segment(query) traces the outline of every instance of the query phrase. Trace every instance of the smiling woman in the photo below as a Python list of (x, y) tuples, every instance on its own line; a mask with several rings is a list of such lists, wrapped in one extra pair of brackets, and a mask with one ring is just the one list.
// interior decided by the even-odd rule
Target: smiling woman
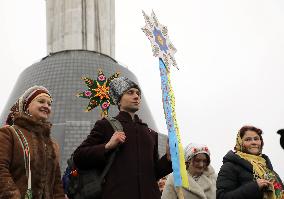
[(0, 129), (0, 198), (22, 198), (63, 199), (64, 197), (63, 189), (60, 176), (59, 161), (59, 148), (50, 135), (51, 125), (48, 120), (51, 112), (51, 96), (49, 92), (45, 87), (39, 86), (33, 86), (25, 91), (23, 94), (12, 107), (7, 119), (7, 125), (1, 128)]
[(38, 120), (42, 121), (46, 121), (49, 117), (51, 112), (51, 98), (48, 94), (44, 93), (38, 95), (32, 100), (27, 109), (27, 112), (32, 116)]
[(235, 152), (229, 151), (225, 156), (223, 160), (223, 164), (218, 175), (217, 182), (217, 199), (227, 199), (231, 198), (240, 199), (283, 199), (284, 197), (283, 185), (281, 180), (277, 173), (274, 170), (268, 157), (264, 154), (262, 154), (262, 149), (264, 144), (262, 136), (262, 130), (252, 126), (243, 126), (238, 133), (235, 148)]
[[(246, 127), (241, 128), (240, 131), (240, 137), (237, 139), (241, 141), (237, 143), (236, 150), (245, 152), (246, 153), (254, 155), (260, 155), (263, 145), (262, 132), (261, 130), (254, 127), (244, 126)], [(242, 142), (242, 146), (241, 144)]]

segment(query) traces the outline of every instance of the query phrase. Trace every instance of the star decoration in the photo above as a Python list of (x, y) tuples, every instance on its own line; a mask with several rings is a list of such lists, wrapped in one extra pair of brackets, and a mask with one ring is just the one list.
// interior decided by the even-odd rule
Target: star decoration
[(85, 91), (77, 94), (77, 97), (85, 98), (90, 100), (88, 105), (85, 110), (87, 113), (98, 106), (102, 107), (101, 108), (101, 116), (103, 117), (108, 115), (108, 112), (110, 105), (115, 105), (109, 94), (109, 85), (110, 81), (119, 76), (119, 73), (115, 73), (115, 74), (108, 78), (106, 78), (106, 77), (102, 71), (103, 70), (99, 70), (97, 80), (93, 80), (87, 77), (82, 77), (82, 79), (88, 87), (88, 90)]
[(153, 56), (158, 57), (163, 61), (167, 69), (168, 72), (170, 68), (170, 66), (174, 66), (178, 69), (176, 61), (174, 57), (174, 55), (177, 51), (169, 39), (167, 27), (160, 24), (153, 10), (150, 18), (144, 11), (142, 11), (143, 13), (146, 25), (142, 28), (143, 31), (146, 35), (150, 41), (151, 43), (152, 48)]
[(105, 98), (107, 99), (111, 98), (109, 96), (109, 87), (106, 86), (106, 82), (102, 85), (101, 85), (97, 83), (97, 87), (96, 89), (92, 89), (96, 92), (95, 97), (99, 97), (100, 99), (101, 100)]

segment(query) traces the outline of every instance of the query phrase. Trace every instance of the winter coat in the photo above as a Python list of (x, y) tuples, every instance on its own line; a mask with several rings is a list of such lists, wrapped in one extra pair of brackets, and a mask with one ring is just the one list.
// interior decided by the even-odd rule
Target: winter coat
[[(182, 188), (184, 197), (184, 199), (216, 199), (216, 175), (214, 170), (210, 165), (207, 170), (203, 173), (197, 181), (194, 180), (190, 174), (188, 174), (189, 188)], [(170, 174), (167, 179), (167, 181), (164, 189), (162, 193), (162, 199), (178, 199), (176, 187), (174, 185), (174, 181), (173, 174)]]
[(30, 152), (31, 175), (33, 199), (64, 199), (64, 194), (60, 176), (60, 171), (58, 158), (59, 150), (58, 145), (56, 145), (50, 136), (50, 125), (35, 121), (29, 116), (25, 115), (21, 115), (16, 117), (13, 127), (7, 126), (0, 128), (0, 199), (23, 199), (28, 187), (28, 179), (26, 175), (24, 155), (22, 145), (13, 129), (18, 129), (23, 133), (23, 134), (27, 140)]
[[(217, 199), (263, 199), (263, 192), (259, 188), (257, 183), (253, 177), (253, 168), (251, 164), (237, 155), (233, 151), (229, 151), (223, 159), (223, 164), (218, 174), (216, 185), (217, 185)], [(266, 155), (262, 154), (262, 156), (266, 161), (267, 166), (270, 170), (274, 170), (269, 159)], [(281, 181), (279, 177), (280, 183)]]
[[(125, 143), (119, 146), (119, 150), (108, 173), (105, 178), (105, 183), (103, 187), (102, 199), (157, 199), (161, 198), (159, 189), (157, 184), (157, 180), (173, 171), (171, 168), (171, 163), (164, 155), (160, 160), (158, 154), (158, 134), (154, 131), (148, 128), (147, 124), (144, 123), (136, 116), (133, 121), (130, 114), (126, 112), (121, 112), (115, 118), (120, 121), (123, 127), (126, 138)], [(113, 135), (114, 131), (110, 124), (105, 118), (101, 120), (97, 121), (89, 136), (87, 138), (74, 152), (74, 161), (77, 167), (84, 169), (88, 169), (98, 167), (103, 167), (105, 163), (107, 154), (105, 150), (105, 145)]]

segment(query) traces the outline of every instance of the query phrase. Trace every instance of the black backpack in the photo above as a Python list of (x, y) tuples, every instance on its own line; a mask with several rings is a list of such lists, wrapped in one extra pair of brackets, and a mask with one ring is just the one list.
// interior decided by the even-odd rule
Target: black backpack
[[(67, 167), (62, 178), (64, 189), (65, 194), (67, 195), (69, 199), (101, 199), (102, 185), (104, 181), (104, 178), (108, 171), (115, 157), (119, 147), (118, 147), (110, 154), (106, 166), (102, 170), (98, 169), (86, 170), (82, 170), (77, 168), (73, 161), (73, 153), (67, 161), (68, 166)], [(120, 122), (114, 118), (110, 117), (105, 117), (109, 122), (115, 131), (123, 131), (123, 128)]]

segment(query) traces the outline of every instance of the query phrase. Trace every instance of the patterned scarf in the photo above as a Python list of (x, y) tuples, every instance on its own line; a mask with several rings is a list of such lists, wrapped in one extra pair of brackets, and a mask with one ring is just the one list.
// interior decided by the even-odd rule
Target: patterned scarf
[(260, 154), (259, 156), (246, 153), (243, 152), (243, 147), (242, 145), (243, 141), (240, 136), (240, 133), (238, 133), (235, 149), (238, 156), (247, 161), (253, 166), (253, 175), (255, 180), (258, 179), (265, 179), (270, 181), (273, 185), (268, 188), (269, 192), (264, 192), (264, 199), (284, 199), (284, 193), (283, 189), (282, 184), (277, 177), (277, 176), (274, 171), (270, 170), (267, 166), (266, 161)]

